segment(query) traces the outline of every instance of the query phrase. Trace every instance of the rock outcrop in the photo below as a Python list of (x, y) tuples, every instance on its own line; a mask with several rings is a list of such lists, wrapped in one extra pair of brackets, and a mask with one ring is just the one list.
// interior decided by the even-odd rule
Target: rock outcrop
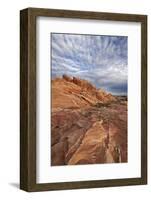
[(100, 89), (96, 89), (92, 84), (85, 80), (74, 77), (72, 78), (64, 74), (63, 77), (52, 80), (52, 102), (51, 125), (51, 166), (64, 165), (91, 164), (127, 162), (127, 99), (119, 99), (111, 95)]
[(93, 106), (99, 103), (104, 103), (116, 101), (115, 97), (114, 97), (110, 94), (106, 93), (105, 91), (96, 89), (96, 87), (92, 85), (92, 84), (85, 80), (82, 80), (78, 78), (74, 77), (72, 78), (64, 74), (62, 78), (57, 78), (53, 80), (52, 81), (51, 85), (52, 93), (51, 91), (52, 97), (52, 109), (61, 108), (70, 108), (70, 109), (86, 107), (91, 105), (92, 106)]

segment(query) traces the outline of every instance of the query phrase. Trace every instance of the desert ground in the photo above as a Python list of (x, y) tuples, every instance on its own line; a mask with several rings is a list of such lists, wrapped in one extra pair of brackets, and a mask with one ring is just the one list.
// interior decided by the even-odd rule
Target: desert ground
[(127, 96), (114, 96), (101, 89), (98, 89), (88, 81), (75, 77), (64, 75), (62, 77), (53, 79), (51, 82), (51, 160), (50, 164), (53, 166), (66, 165), (91, 164), (118, 163), (127, 162)]

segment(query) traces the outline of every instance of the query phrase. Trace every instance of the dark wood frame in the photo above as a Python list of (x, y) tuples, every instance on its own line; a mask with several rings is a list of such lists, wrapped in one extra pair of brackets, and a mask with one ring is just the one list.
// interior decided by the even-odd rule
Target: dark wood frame
[[(147, 184), (147, 16), (145, 15), (124, 14), (110, 13), (95, 12), (64, 10), (45, 9), (35, 8), (28, 8), (20, 11), (20, 17), (20, 188), (26, 191), (35, 191), (58, 190), (68, 189), (89, 188), (93, 188), (113, 186), (138, 185), (143, 184)], [(126, 21), (131, 22), (141, 22), (141, 178), (114, 179), (112, 180), (97, 180), (83, 181), (73, 182), (55, 183), (51, 183), (37, 184), (36, 181), (36, 18), (39, 16), (51, 17), (74, 18), (96, 20)]]

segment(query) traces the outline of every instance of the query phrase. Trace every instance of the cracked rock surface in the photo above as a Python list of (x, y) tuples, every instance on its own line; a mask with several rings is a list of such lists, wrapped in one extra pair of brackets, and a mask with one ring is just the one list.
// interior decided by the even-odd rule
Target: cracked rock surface
[(51, 115), (51, 166), (66, 165), (110, 163), (127, 162), (127, 99), (113, 96), (100, 89), (97, 89), (87, 81), (64, 75), (63, 77), (54, 79), (51, 86), (52, 90)]

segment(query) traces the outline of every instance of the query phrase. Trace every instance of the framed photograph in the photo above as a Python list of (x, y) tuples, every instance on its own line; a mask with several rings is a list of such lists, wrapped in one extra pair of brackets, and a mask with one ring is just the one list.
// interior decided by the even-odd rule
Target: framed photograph
[(20, 11), (20, 188), (26, 191), (37, 191), (71, 189), (147, 184), (147, 16), (145, 15), (110, 13), (32, 8), (28, 8)]

